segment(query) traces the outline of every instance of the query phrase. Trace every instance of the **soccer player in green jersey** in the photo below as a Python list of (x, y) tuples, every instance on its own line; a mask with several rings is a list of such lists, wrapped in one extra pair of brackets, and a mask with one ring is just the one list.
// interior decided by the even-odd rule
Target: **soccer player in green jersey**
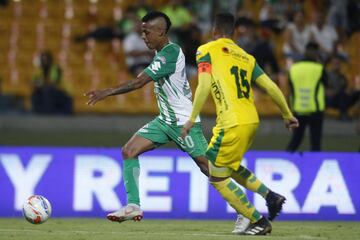
[(167, 33), (171, 25), (171, 22), (167, 15), (161, 12), (151, 12), (142, 18), (142, 37), (149, 49), (156, 49), (156, 54), (151, 64), (134, 79), (117, 87), (100, 90), (91, 91), (85, 94), (89, 98), (87, 104), (92, 105), (106, 97), (126, 93), (140, 88), (150, 82), (154, 82), (154, 90), (159, 108), (160, 114), (155, 119), (148, 123), (135, 133), (122, 149), (122, 155), (124, 162), (124, 171), (123, 175), (127, 194), (128, 205), (115, 212), (108, 214), (107, 218), (112, 221), (141, 220), (143, 213), (140, 207), (140, 202), (138, 184), (140, 169), (138, 157), (141, 154), (171, 141), (175, 142), (181, 149), (189, 154), (195, 161), (205, 175), (208, 175), (208, 170), (207, 161), (204, 157), (207, 146), (207, 143), (202, 131), (199, 117), (195, 121), (195, 127), (191, 130), (189, 135), (183, 140), (180, 136), (181, 129), (190, 115), (192, 108), (192, 95), (190, 87), (185, 74), (185, 57), (180, 47), (176, 44), (169, 41)]

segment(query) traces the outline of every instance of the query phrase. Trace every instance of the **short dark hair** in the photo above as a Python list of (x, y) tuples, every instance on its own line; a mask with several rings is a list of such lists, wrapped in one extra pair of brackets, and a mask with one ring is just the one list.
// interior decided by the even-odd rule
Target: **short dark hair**
[(231, 36), (233, 33), (234, 32), (235, 20), (234, 16), (230, 13), (220, 13), (216, 15), (214, 21), (214, 27), (220, 32), (226, 35), (227, 35)]
[(152, 11), (150, 12), (149, 12), (142, 18), (142, 22), (147, 22), (153, 20), (157, 18), (163, 18), (165, 20), (166, 24), (166, 33), (168, 32), (170, 28), (172, 23), (171, 22), (170, 18), (164, 13), (159, 11)]

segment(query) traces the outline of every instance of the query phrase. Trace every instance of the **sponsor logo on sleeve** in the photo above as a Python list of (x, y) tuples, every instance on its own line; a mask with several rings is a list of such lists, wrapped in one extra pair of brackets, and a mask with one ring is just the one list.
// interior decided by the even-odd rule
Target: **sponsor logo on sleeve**
[(156, 74), (156, 70), (157, 72), (161, 67), (161, 63), (158, 61), (154, 61), (150, 66), (149, 70), (154, 74)]
[(164, 56), (160, 56), (159, 55), (158, 60), (160, 60), (162, 64), (166, 64), (166, 58)]

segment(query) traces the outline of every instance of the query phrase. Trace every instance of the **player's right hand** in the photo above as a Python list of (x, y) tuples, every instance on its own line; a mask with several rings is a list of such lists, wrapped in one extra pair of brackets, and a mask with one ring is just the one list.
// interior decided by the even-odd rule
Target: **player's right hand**
[(192, 127), (193, 127), (194, 123), (190, 121), (187, 121), (183, 127), (181, 131), (181, 138), (184, 139), (185, 139), (189, 132)]
[(297, 119), (298, 118), (292, 117), (288, 119), (284, 119), (284, 122), (287, 129), (292, 130), (298, 127), (299, 127), (299, 123)]
[(106, 88), (105, 90), (96, 90), (90, 91), (84, 94), (84, 96), (88, 97), (87, 105), (93, 105), (99, 101), (100, 101), (108, 96), (108, 92)]

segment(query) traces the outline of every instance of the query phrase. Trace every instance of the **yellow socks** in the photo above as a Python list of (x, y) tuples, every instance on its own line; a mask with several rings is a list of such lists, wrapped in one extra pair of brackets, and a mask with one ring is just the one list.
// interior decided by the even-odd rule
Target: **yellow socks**
[(266, 196), (269, 191), (269, 189), (259, 180), (257, 178), (253, 173), (246, 168), (242, 166), (240, 166), (240, 167), (236, 172), (234, 171), (232, 172), (231, 177), (232, 178), (238, 183), (246, 188), (263, 196), (263, 198), (266, 198)]
[(247, 197), (244, 193), (236, 184), (232, 182), (230, 178), (226, 178), (226, 179), (222, 181), (214, 182), (210, 181), (210, 182), (215, 188), (232, 207), (239, 213), (240, 213), (247, 218), (250, 219), (251, 222), (255, 222), (259, 220), (262, 216), (249, 201)]

